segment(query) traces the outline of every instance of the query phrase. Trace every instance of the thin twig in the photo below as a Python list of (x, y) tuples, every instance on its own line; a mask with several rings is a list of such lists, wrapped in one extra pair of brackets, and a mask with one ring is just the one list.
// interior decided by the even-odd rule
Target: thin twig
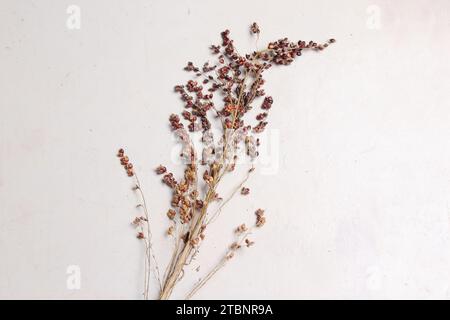
[[(152, 234), (150, 226), (149, 213), (144, 194), (141, 185), (140, 181), (136, 173), (134, 174), (136, 181), (136, 189), (139, 193), (141, 197), (142, 201), (142, 205), (144, 210), (145, 218), (147, 219), (146, 223), (147, 229), (146, 227), (147, 239), (148, 239), (147, 244), (146, 252), (148, 259), (148, 268), (149, 266), (148, 274), (150, 273), (151, 263), (150, 255), (153, 260), (155, 265), (153, 266), (156, 271), (156, 277), (159, 284), (160, 289), (162, 288), (162, 284), (160, 275), (159, 266), (156, 257), (154, 253), (152, 241)], [(149, 276), (146, 277), (147, 285), (147, 292), (149, 289)], [(148, 299), (148, 292), (147, 297)]]
[(241, 246), (242, 242), (246, 239), (249, 234), (251, 234), (251, 229), (249, 229), (249, 230), (240, 236), (240, 240), (237, 242), (238, 246), (229, 249), (225, 255), (222, 258), (205, 277), (200, 280), (187, 295), (185, 299), (188, 300), (193, 297), (193, 295), (205, 285), (219, 270), (223, 268), (226, 264), (233, 256), (235, 251)]
[(208, 220), (206, 223), (207, 225), (215, 221), (220, 214), (223, 208), (234, 196), (237, 192), (237, 191), (241, 189), (243, 185), (247, 182), (250, 176), (251, 172), (253, 172), (254, 166), (253, 168), (253, 165), (251, 169), (247, 171), (247, 173), (245, 177), (241, 182), (233, 191), (227, 199), (223, 201), (219, 207)]

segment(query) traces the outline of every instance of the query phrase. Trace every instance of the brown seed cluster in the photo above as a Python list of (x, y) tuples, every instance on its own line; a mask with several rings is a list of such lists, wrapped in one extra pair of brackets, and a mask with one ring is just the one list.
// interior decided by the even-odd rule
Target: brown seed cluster
[(248, 195), (250, 193), (250, 189), (246, 187), (242, 187), (241, 192), (242, 195)]
[(251, 33), (254, 34), (258, 34), (260, 33), (260, 29), (257, 23), (255, 22), (253, 22), (250, 28)]
[(168, 218), (172, 220), (174, 219), (176, 215), (176, 211), (172, 209), (169, 209), (167, 212), (167, 214)]
[(256, 225), (257, 227), (261, 227), (266, 223), (266, 219), (264, 215), (264, 210), (262, 209), (257, 209), (255, 213), (256, 215)]
[(250, 247), (255, 244), (255, 242), (248, 239), (245, 239), (245, 243), (247, 247)]
[(214, 179), (210, 174), (209, 170), (205, 170), (204, 174), (203, 175), (203, 179), (207, 184), (211, 184), (214, 180)]
[(180, 129), (184, 127), (180, 120), (179, 116), (175, 114), (172, 114), (169, 118), (169, 120), (172, 130), (175, 130)]
[(137, 217), (133, 220), (132, 224), (136, 226), (139, 226), (148, 221), (148, 219), (142, 216), (141, 217)]
[(319, 44), (313, 41), (306, 42), (301, 40), (294, 42), (289, 41), (287, 37), (268, 44), (267, 50), (261, 53), (255, 52), (254, 55), (260, 58), (265, 61), (280, 65), (288, 65), (292, 63), (296, 57), (301, 56), (304, 49), (321, 50), (327, 48), (330, 44), (335, 42), (335, 40), (331, 39), (327, 42), (323, 44)]
[(133, 165), (129, 160), (128, 156), (125, 155), (125, 152), (123, 148), (119, 149), (117, 156), (121, 159), (120, 160), (121, 164), (124, 168), (127, 173), (127, 175), (131, 177), (134, 176)]
[(136, 237), (139, 239), (145, 239), (145, 236), (143, 232), (138, 232)]
[(198, 199), (196, 200), (195, 201), (195, 208), (198, 209), (202, 209), (204, 205), (204, 204), (203, 200)]
[(234, 251), (239, 249), (241, 248), (241, 244), (240, 246), (237, 242), (235, 242), (231, 244), (230, 249)]
[(177, 184), (177, 182), (172, 173), (168, 173), (164, 175), (162, 180), (163, 182), (164, 183), (171, 188), (175, 188)]
[[(163, 182), (173, 189), (171, 204), (173, 208), (168, 210), (167, 215), (172, 221), (178, 212), (180, 218), (180, 222), (184, 224), (189, 223), (194, 213), (194, 210), (200, 210), (203, 206), (203, 201), (198, 198), (199, 194), (195, 187), (196, 176), (195, 165), (190, 163), (185, 170), (184, 178), (179, 183), (175, 180), (172, 173), (168, 173), (163, 176)], [(157, 168), (157, 171), (166, 173), (165, 166), (163, 170), (158, 170), (161, 166)]]
[(248, 229), (245, 224), (243, 224), (239, 225), (236, 229), (236, 233), (240, 234), (246, 232)]
[(258, 133), (260, 133), (264, 131), (266, 126), (267, 126), (268, 122), (262, 121), (261, 121), (253, 128), (253, 132)]
[[(184, 110), (181, 114), (184, 119), (188, 121), (187, 129), (191, 132), (202, 130), (208, 130), (211, 126), (211, 124), (207, 117), (207, 112), (215, 105), (212, 101), (214, 95), (213, 92), (218, 89), (213, 85), (208, 92), (204, 92), (204, 87), (195, 80), (190, 80), (184, 85), (175, 85), (174, 91), (180, 94), (181, 99), (184, 103), (187, 110)], [(182, 129), (185, 126), (180, 122), (180, 118), (176, 115), (172, 114), (169, 119), (172, 130)], [(199, 68), (193, 67), (185, 68), (185, 70), (197, 72), (197, 76), (211, 72), (217, 67), (210, 67), (208, 63), (205, 63), (203, 70), (199, 73)], [(203, 84), (206, 84), (214, 79), (211, 75), (203, 80)], [(214, 86), (215, 90), (211, 90)]]
[(163, 174), (166, 172), (167, 172), (167, 168), (161, 165), (159, 165), (155, 170), (158, 175)]

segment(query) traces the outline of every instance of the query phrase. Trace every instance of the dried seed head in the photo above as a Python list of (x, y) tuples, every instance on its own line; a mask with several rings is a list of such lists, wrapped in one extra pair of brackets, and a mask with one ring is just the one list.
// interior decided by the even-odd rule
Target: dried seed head
[(167, 168), (161, 165), (159, 165), (155, 170), (158, 175), (161, 174), (165, 173), (167, 170)]
[(220, 47), (219, 45), (215, 46), (217, 45), (211, 45), (210, 48), (213, 53), (216, 54), (220, 53)]
[(176, 215), (176, 211), (172, 209), (169, 209), (167, 212), (167, 214), (168, 218), (172, 220), (174, 219)]
[(196, 173), (194, 169), (189, 168), (185, 170), (185, 179), (191, 184), (195, 181), (196, 177)]
[(257, 220), (256, 225), (257, 227), (261, 227), (265, 224), (266, 220), (266, 219), (263, 215), (262, 217), (258, 217)]
[(184, 194), (188, 189), (189, 188), (189, 184), (184, 180), (182, 180), (176, 187), (176, 191), (180, 194)]
[(192, 218), (192, 210), (184, 206), (179, 209), (180, 216), (181, 222), (182, 223), (188, 223)]
[(236, 242), (235, 242), (231, 244), (230, 249), (234, 251), (239, 249), (242, 247)]
[(255, 213), (257, 217), (256, 221), (256, 225), (257, 227), (261, 227), (266, 223), (266, 219), (264, 215), (264, 210), (261, 209), (257, 209)]
[(254, 245), (255, 242), (252, 241), (248, 239), (245, 239), (245, 243), (247, 247), (249, 247), (253, 245)]
[(245, 224), (242, 224), (236, 228), (236, 233), (242, 233), (248, 230), (248, 229)]
[(272, 106), (273, 102), (273, 98), (270, 96), (266, 96), (268, 97), (265, 97), (263, 102), (261, 106), (261, 109), (265, 110), (269, 110)]
[(171, 188), (175, 188), (177, 184), (177, 182), (173, 176), (173, 174), (171, 173), (167, 173), (169, 174), (164, 175), (162, 181)]
[(213, 177), (209, 174), (208, 170), (206, 170), (203, 175), (203, 178), (206, 183), (210, 184), (214, 181)]
[(261, 216), (264, 215), (264, 210), (259, 208), (259, 209), (256, 210), (255, 213), (257, 216)]
[(145, 237), (143, 232), (139, 232), (136, 237), (139, 239), (144, 239)]
[(260, 29), (257, 23), (255, 22), (253, 22), (250, 28), (251, 33), (254, 34), (258, 34), (260, 33)]
[(265, 113), (261, 113), (256, 116), (256, 118), (258, 121), (262, 121), (266, 119), (268, 115), (268, 113), (264, 112)]
[(170, 226), (167, 231), (167, 235), (173, 235), (174, 231), (174, 227), (172, 226)]
[(200, 209), (203, 208), (204, 204), (202, 200), (196, 200), (195, 203), (195, 207), (196, 209)]
[(188, 62), (185, 68), (184, 69), (184, 70), (189, 71), (198, 72), (199, 70), (199, 68), (195, 67), (195, 66), (192, 62)]
[(181, 200), (180, 196), (179, 195), (175, 193), (172, 198), (171, 205), (174, 207), (178, 207)]

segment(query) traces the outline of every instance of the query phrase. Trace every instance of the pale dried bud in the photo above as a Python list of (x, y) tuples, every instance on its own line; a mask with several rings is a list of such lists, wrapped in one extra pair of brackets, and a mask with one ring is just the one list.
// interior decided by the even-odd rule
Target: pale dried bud
[(266, 223), (266, 219), (264, 215), (264, 210), (260, 209), (258, 209), (255, 213), (257, 217), (256, 225), (257, 227), (261, 227)]
[(242, 224), (236, 228), (236, 233), (242, 233), (248, 230), (248, 229), (245, 224)]
[(257, 218), (256, 226), (258, 227), (262, 227), (265, 223), (266, 222), (266, 218), (264, 216), (260, 216), (262, 217)]
[(200, 240), (198, 237), (194, 239), (192, 239), (190, 240), (190, 244), (193, 246), (199, 245), (198, 244)]

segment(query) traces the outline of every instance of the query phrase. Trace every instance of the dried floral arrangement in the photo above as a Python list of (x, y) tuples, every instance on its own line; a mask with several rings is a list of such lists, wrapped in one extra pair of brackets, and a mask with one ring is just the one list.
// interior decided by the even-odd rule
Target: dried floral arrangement
[[(172, 192), (172, 199), (167, 214), (170, 224), (166, 232), (174, 240), (174, 250), (163, 275), (158, 265), (152, 245), (152, 235), (149, 211), (138, 176), (123, 148), (118, 151), (118, 156), (128, 176), (134, 179), (135, 185), (134, 189), (140, 196), (143, 215), (135, 218), (133, 224), (137, 229), (137, 237), (144, 243), (145, 257), (144, 286), (143, 293), (144, 299), (149, 299), (151, 273), (159, 282), (159, 300), (169, 299), (176, 285), (184, 275), (184, 269), (192, 261), (205, 239), (209, 224), (215, 220), (226, 203), (238, 192), (246, 197), (251, 190), (244, 185), (255, 168), (254, 161), (258, 156), (259, 134), (265, 130), (269, 113), (273, 103), (272, 96), (267, 96), (263, 88), (265, 81), (262, 74), (275, 65), (289, 65), (306, 50), (321, 51), (336, 41), (332, 38), (322, 45), (312, 41), (292, 42), (285, 38), (269, 43), (265, 49), (242, 55), (237, 52), (228, 29), (221, 33), (221, 44), (210, 46), (212, 53), (217, 56), (217, 62), (213, 64), (206, 62), (200, 68), (190, 61), (184, 69), (194, 77), (184, 85), (176, 85), (174, 89), (179, 95), (184, 105), (184, 109), (180, 115), (172, 114), (169, 118), (170, 128), (182, 144), (181, 158), (185, 167), (184, 175), (178, 179), (163, 165), (159, 165), (155, 170)], [(252, 230), (263, 226), (266, 222), (266, 216), (263, 209), (257, 209), (255, 213), (255, 223), (250, 227), (244, 223), (234, 228), (236, 238), (217, 265), (199, 281), (185, 297), (189, 299), (242, 248), (251, 246), (255, 243), (248, 237)], [(225, 175), (232, 174), (240, 157), (246, 157), (248, 166), (245, 177), (225, 200), (218, 194), (218, 186)], [(260, 27), (254, 22), (250, 27), (251, 34), (259, 39)], [(253, 119), (248, 119), (250, 112), (258, 100), (262, 101)], [(194, 145), (194, 133), (200, 133), (202, 146), (200, 150)], [(214, 134), (213, 125), (218, 128), (218, 134)]]

